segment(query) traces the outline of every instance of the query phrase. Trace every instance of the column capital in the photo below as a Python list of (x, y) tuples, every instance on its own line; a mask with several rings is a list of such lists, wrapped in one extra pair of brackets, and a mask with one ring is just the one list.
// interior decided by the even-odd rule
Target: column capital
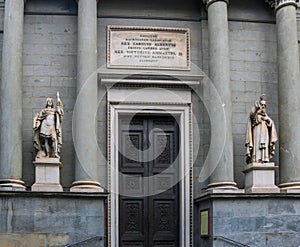
[(203, 3), (206, 4), (206, 8), (207, 8), (212, 4), (216, 2), (217, 2), (221, 1), (226, 3), (228, 5), (229, 4), (229, 0), (203, 0)]
[(275, 9), (275, 12), (279, 10), (280, 8), (291, 5), (296, 7), (297, 9), (297, 2), (300, 0), (266, 0), (264, 1), (268, 3), (268, 5), (269, 3), (271, 7)]

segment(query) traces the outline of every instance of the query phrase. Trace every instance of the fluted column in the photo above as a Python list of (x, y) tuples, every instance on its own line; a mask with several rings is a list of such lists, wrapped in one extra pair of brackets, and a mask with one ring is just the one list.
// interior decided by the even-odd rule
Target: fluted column
[(75, 176), (76, 180), (72, 185), (71, 191), (89, 192), (90, 191), (103, 191), (100, 184), (97, 180), (98, 176), (98, 164), (97, 145), (94, 143), (96, 131), (95, 122), (96, 122), (97, 102), (97, 74), (95, 72), (97, 68), (97, 0), (78, 0), (78, 33), (77, 68), (77, 95), (75, 117), (74, 129), (75, 131), (74, 136), (76, 152), (75, 169)]
[(0, 93), (0, 162), (0, 190), (25, 190), (24, 182), (21, 180), (22, 174), (22, 80), (23, 82), (22, 74), (23, 66), (22, 68), (23, 37), (24, 4), (24, 0), (5, 0), (5, 7), (3, 42), (2, 65), (2, 77)]
[(296, 11), (296, 0), (278, 0), (274, 1), (268, 1), (275, 9), (277, 33), (277, 53), (278, 73), (279, 119), (280, 161), (280, 186), (282, 192), (300, 192), (300, 147), (299, 143), (300, 137), (300, 131), (299, 127), (300, 121), (300, 80), (299, 65), (298, 42), (297, 34)]
[(230, 61), (229, 52), (228, 29), (228, 23), (227, 10), (228, 0), (204, 0), (207, 6), (208, 18), (209, 48), (209, 75), (220, 96), (223, 103), (225, 113), (226, 125), (226, 136), (224, 149), (220, 161), (210, 178), (210, 184), (208, 185), (208, 189), (237, 189), (234, 180), (233, 151), (233, 142), (231, 121), (232, 111), (232, 105), (230, 75)]

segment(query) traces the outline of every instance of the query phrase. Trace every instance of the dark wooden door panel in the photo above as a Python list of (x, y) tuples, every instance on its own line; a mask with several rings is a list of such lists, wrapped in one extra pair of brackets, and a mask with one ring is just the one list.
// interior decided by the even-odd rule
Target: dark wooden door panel
[[(124, 117), (120, 122), (119, 159), (119, 171), (123, 174), (119, 180), (119, 189), (120, 193), (119, 200), (119, 232), (120, 246), (166, 247), (170, 246), (175, 247), (179, 247), (179, 184), (177, 184), (179, 170), (177, 158), (179, 147), (179, 133), (176, 121), (173, 117), (156, 117), (136, 116), (132, 119)], [(143, 178), (155, 175), (155, 179), (143, 179)], [(146, 152), (138, 152), (142, 151), (149, 150)]]
[(144, 212), (145, 214), (145, 207), (144, 200), (142, 199), (129, 199), (123, 198), (121, 201), (120, 207), (121, 217), (120, 225), (122, 229), (123, 234), (122, 237), (122, 241), (132, 241), (133, 239), (138, 242), (144, 242), (145, 240), (145, 230), (146, 228), (144, 219), (145, 217)]

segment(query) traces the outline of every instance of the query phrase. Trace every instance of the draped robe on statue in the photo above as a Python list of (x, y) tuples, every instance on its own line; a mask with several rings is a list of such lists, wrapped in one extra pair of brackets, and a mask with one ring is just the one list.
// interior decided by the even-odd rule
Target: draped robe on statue
[(269, 162), (270, 158), (274, 157), (275, 147), (275, 143), (278, 139), (274, 123), (265, 112), (261, 112), (256, 110), (257, 109), (252, 109), (248, 122), (246, 138), (247, 156), (247, 163), (256, 162)]

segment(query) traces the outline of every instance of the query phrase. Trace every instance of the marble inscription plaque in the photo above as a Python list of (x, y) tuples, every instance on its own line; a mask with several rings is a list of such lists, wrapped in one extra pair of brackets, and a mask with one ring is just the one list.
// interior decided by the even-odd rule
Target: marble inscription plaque
[(190, 50), (189, 29), (179, 28), (168, 28), (146, 27), (112, 26), (108, 26), (107, 63), (107, 68), (132, 68), (155, 69), (190, 70)]

